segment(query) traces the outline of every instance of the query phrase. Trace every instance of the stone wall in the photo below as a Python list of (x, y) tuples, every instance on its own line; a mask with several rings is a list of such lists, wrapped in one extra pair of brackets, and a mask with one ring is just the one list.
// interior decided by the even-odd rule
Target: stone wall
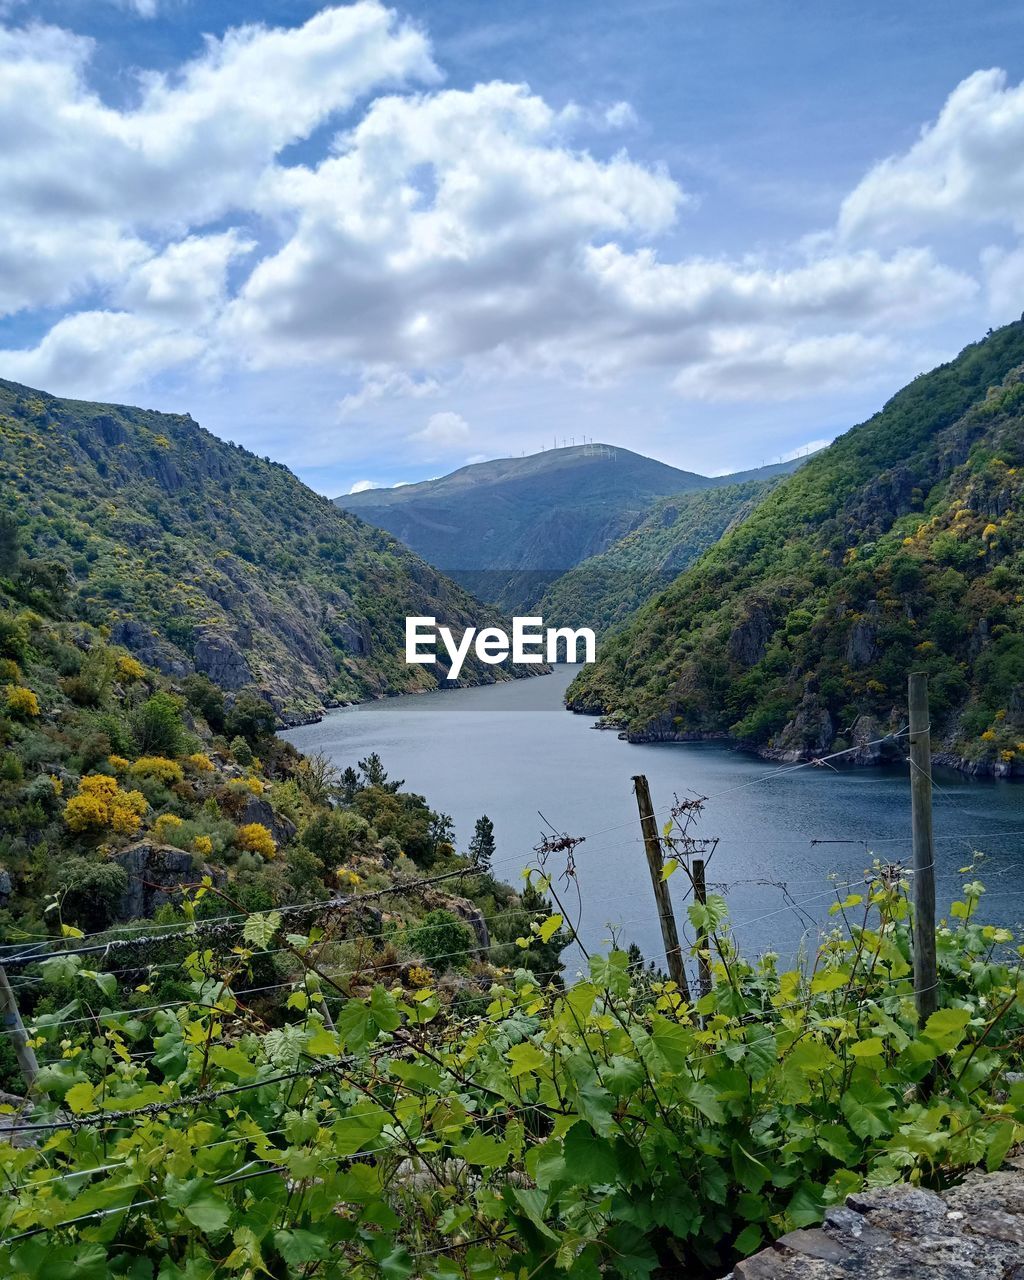
[(1017, 1156), (996, 1174), (971, 1173), (961, 1185), (941, 1194), (904, 1185), (869, 1191), (847, 1198), (846, 1206), (828, 1211), (823, 1227), (795, 1231), (775, 1242), (774, 1246), (741, 1262), (728, 1280), (934, 1280), (1024, 1280), (1024, 1156)]

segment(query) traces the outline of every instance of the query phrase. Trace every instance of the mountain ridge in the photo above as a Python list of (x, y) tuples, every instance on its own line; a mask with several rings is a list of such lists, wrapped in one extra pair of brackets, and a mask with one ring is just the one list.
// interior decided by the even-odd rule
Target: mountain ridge
[(854, 427), (774, 489), (753, 513), (647, 605), (605, 646), (597, 664), (581, 673), (568, 692), (572, 709), (612, 715), (633, 741), (728, 735), (776, 759), (807, 759), (848, 747), (864, 763), (880, 757), (872, 742), (903, 724), (906, 674), (914, 668), (929, 673), (937, 738), (947, 761), (977, 772), (1024, 773), (1024, 529), (1017, 514), (1024, 500), (1024, 322), (1014, 322), (969, 346), (955, 359), (915, 379), (866, 422)]
[[(0, 480), (19, 516), (28, 553), (55, 565), (68, 577), (75, 606), (85, 618), (110, 627), (112, 636), (148, 664), (177, 675), (195, 669), (231, 692), (251, 686), (268, 698), (286, 721), (314, 717), (328, 704), (436, 687), (445, 669), (404, 664), (404, 618), (428, 614), (459, 628), (498, 618), (393, 538), (305, 487), (287, 468), (220, 440), (187, 415), (66, 399), (0, 379)], [(464, 677), (466, 683), (490, 682), (497, 670), (470, 659)]]
[[(467, 465), (443, 477), (386, 490), (368, 490), (334, 499), (335, 503), (389, 532), (481, 598), (514, 613), (533, 608), (553, 581), (582, 561), (599, 554), (637, 526), (660, 498), (728, 486), (731, 476), (710, 477), (679, 469), (624, 448), (595, 443)], [(799, 466), (799, 460), (741, 474), (762, 477)]]

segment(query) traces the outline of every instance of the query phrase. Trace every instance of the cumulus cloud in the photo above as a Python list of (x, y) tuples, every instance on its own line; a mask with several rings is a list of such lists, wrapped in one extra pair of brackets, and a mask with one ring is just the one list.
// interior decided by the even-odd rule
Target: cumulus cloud
[(351, 495), (360, 493), (380, 487), (374, 482), (370, 480), (359, 480), (352, 484), (348, 492)]
[(1005, 70), (991, 69), (975, 72), (960, 83), (949, 96), (936, 120), (924, 128), (917, 142), (906, 153), (887, 158), (871, 170), (843, 202), (839, 223), (843, 235), (887, 234), (916, 235), (923, 230), (966, 220), (980, 223), (1005, 222), (1019, 231), (1024, 230), (1024, 85), (1010, 86)]
[(446, 411), (433, 414), (424, 428), (412, 434), (409, 439), (419, 442), (444, 448), (448, 448), (464, 444), (470, 438), (470, 427), (464, 418), (456, 412)]
[[(874, 168), (842, 206), (837, 231), (757, 257), (665, 257), (657, 248), (693, 200), (667, 172), (618, 152), (597, 156), (578, 139), (635, 124), (632, 106), (554, 108), (526, 85), (492, 82), (466, 90), (441, 89), (427, 35), (374, 0), (325, 9), (293, 29), (249, 25), (208, 40), (200, 55), (169, 72), (140, 74), (134, 101), (120, 110), (105, 103), (90, 85), (91, 42), (51, 26), (0, 30), (0, 129), (8, 142), (0, 158), (0, 310), (10, 313), (59, 306), (67, 312), (31, 350), (0, 352), (9, 373), (56, 389), (101, 395), (191, 361), (245, 373), (309, 367), (349, 375), (355, 388), (336, 403), (342, 422), (384, 401), (428, 400), (468, 369), (477, 378), (540, 374), (598, 383), (652, 369), (680, 394), (700, 399), (782, 398), (849, 384), (892, 358), (893, 337), (973, 302), (978, 284), (925, 248), (871, 241), (917, 220), (920, 183), (944, 217), (999, 217), (1016, 226), (1022, 201), (1021, 95), (999, 72), (978, 73), (959, 87), (913, 149)], [(438, 413), (408, 438), (438, 451), (465, 445), (470, 427), (458, 413)], [(1021, 272), (1014, 256), (993, 250), (983, 269), (1007, 295)], [(339, 131), (299, 163), (287, 151), (326, 126)]]

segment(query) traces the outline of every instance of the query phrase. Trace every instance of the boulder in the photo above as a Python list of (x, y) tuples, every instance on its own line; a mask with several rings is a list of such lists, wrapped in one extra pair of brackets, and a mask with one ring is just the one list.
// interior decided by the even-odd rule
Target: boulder
[(111, 860), (123, 867), (128, 876), (128, 885), (117, 907), (116, 918), (120, 921), (152, 917), (161, 906), (168, 902), (179, 902), (183, 896), (181, 885), (195, 882), (200, 875), (208, 872), (208, 868), (194, 869), (192, 854), (179, 849), (143, 840), (112, 856)]
[(774, 629), (772, 620), (767, 606), (762, 603), (753, 603), (746, 616), (734, 629), (729, 639), (729, 653), (734, 660), (746, 667), (753, 666), (763, 658)]

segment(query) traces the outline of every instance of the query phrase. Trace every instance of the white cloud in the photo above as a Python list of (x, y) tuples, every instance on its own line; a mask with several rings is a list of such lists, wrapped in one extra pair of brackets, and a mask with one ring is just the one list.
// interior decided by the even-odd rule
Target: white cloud
[(463, 444), (470, 438), (470, 427), (464, 418), (457, 413), (449, 411), (434, 413), (424, 428), (410, 435), (411, 440), (446, 448)]
[[(1024, 220), (1024, 90), (1008, 88), (1003, 73), (981, 72), (961, 84), (913, 149), (876, 167), (845, 201), (836, 230), (757, 256), (710, 259), (688, 252), (669, 260), (657, 247), (693, 200), (668, 173), (620, 152), (599, 157), (579, 145), (580, 133), (629, 128), (637, 120), (630, 104), (555, 109), (526, 85), (497, 82), (441, 91), (427, 36), (374, 0), (325, 9), (294, 29), (249, 25), (208, 40), (199, 56), (169, 72), (140, 75), (134, 101), (122, 110), (107, 105), (90, 86), (91, 42), (48, 25), (0, 32), (0, 134), (0, 311), (67, 309), (33, 349), (0, 352), (6, 371), (56, 390), (103, 397), (188, 362), (240, 376), (312, 368), (357, 387), (337, 402), (337, 419), (438, 396), (466, 372), (479, 381), (541, 375), (600, 385), (652, 370), (681, 395), (703, 400), (784, 398), (827, 390), (884, 372), (907, 346), (906, 333), (975, 302), (979, 285), (923, 248), (898, 240), (883, 251), (871, 237), (915, 232), (924, 200), (930, 217)], [(411, 435), (407, 416), (394, 430), (436, 451), (465, 445), (471, 430), (460, 414), (439, 413)], [(1024, 269), (1013, 250), (991, 250), (983, 263), (996, 305), (1006, 308)], [(330, 124), (345, 130), (301, 164), (287, 161), (286, 149)]]
[(843, 333), (795, 340), (785, 332), (731, 330), (711, 332), (707, 357), (693, 362), (675, 376), (674, 387), (681, 394), (699, 400), (714, 401), (784, 399), (805, 395), (809, 386), (821, 389), (839, 387), (860, 380), (877, 379), (879, 372), (893, 365), (902, 353), (895, 349), (890, 335), (870, 337), (857, 333)]
[(382, 487), (370, 480), (359, 480), (354, 483), (348, 491), (350, 495), (356, 494)]
[(105, 105), (87, 84), (93, 42), (49, 25), (0, 30), (0, 129), (6, 142), (0, 157), (0, 280), (0, 304), (6, 310), (65, 303), (82, 291), (119, 281), (127, 268), (151, 254), (150, 237), (172, 235), (250, 206), (253, 190), (277, 154), (367, 93), (382, 86), (437, 79), (424, 36), (373, 1), (323, 10), (301, 27), (285, 30), (249, 25), (207, 42), (202, 54), (173, 73), (141, 76), (137, 105), (121, 112)]
[(202, 338), (191, 332), (171, 330), (157, 321), (126, 312), (84, 311), (65, 317), (52, 327), (36, 347), (26, 351), (0, 350), (0, 367), (8, 378), (43, 389), (59, 388), (67, 394), (92, 395), (96, 387), (107, 388), (105, 395), (121, 394), (163, 371), (199, 359), (203, 350)]
[(338, 406), (340, 417), (348, 417), (378, 400), (396, 398), (420, 399), (441, 394), (441, 384), (432, 377), (417, 378), (397, 369), (365, 372), (359, 390), (343, 397)]
[(841, 231), (846, 237), (883, 234), (917, 236), (924, 230), (968, 221), (979, 223), (1002, 222), (1024, 231), (1024, 84), (1010, 87), (1005, 71), (990, 68), (970, 75), (952, 91), (936, 120), (923, 130), (918, 140), (906, 153), (889, 157), (873, 168), (843, 202), (839, 223)]
[(832, 442), (830, 438), (819, 438), (807, 442), (788, 451), (784, 452), (781, 456), (780, 461), (787, 462), (812, 454), (826, 447)]
[(638, 124), (638, 117), (632, 105), (625, 101), (618, 101), (604, 112), (604, 124), (613, 129), (620, 129), (634, 127)]

